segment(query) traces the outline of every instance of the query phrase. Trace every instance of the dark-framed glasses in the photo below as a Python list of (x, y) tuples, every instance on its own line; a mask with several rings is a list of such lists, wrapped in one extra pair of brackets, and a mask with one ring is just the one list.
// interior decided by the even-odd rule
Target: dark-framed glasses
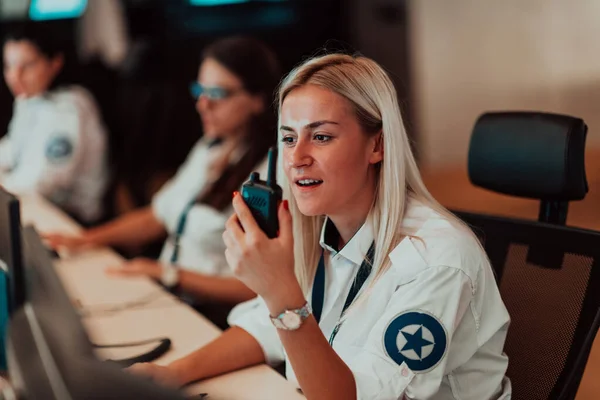
[(210, 100), (223, 100), (231, 96), (242, 89), (229, 89), (217, 86), (205, 86), (197, 82), (192, 82), (189, 87), (190, 93), (193, 98), (197, 100), (200, 96), (204, 96)]

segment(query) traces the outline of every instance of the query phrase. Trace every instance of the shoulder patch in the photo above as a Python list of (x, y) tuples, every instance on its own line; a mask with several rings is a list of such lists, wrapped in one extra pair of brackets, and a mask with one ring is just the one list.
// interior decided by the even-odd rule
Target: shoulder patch
[(60, 135), (56, 136), (49, 141), (47, 145), (45, 154), (47, 159), (52, 162), (60, 162), (69, 159), (73, 152), (73, 145), (70, 140), (70, 139), (65, 136)]
[(384, 333), (383, 344), (387, 355), (399, 365), (404, 362), (414, 373), (424, 373), (436, 367), (445, 355), (447, 348), (447, 333), (441, 322), (435, 317), (428, 313), (421, 311), (408, 311), (397, 315), (388, 325)]

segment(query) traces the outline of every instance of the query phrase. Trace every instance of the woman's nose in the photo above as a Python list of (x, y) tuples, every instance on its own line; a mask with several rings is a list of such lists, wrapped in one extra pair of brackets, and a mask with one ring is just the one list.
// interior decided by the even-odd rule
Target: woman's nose
[(294, 147), (290, 149), (291, 153), (289, 158), (290, 166), (294, 168), (300, 168), (308, 166), (312, 163), (311, 149), (310, 142), (306, 140), (299, 139), (296, 143)]
[(201, 112), (206, 110), (209, 109), (211, 102), (206, 96), (202, 95), (200, 95), (197, 100), (196, 104), (196, 108), (198, 112)]

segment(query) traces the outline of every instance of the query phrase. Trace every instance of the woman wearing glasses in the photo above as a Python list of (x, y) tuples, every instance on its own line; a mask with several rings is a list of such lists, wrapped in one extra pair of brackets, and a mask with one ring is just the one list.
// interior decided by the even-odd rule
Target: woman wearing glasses
[(178, 172), (154, 197), (151, 206), (127, 214), (109, 223), (86, 231), (78, 237), (68, 237), (57, 234), (47, 235), (53, 247), (79, 248), (89, 246), (134, 246), (148, 243), (164, 235), (169, 234), (158, 262), (150, 259), (135, 259), (122, 266), (111, 268), (110, 273), (125, 275), (146, 275), (161, 281), (166, 287), (190, 294), (197, 300), (232, 305), (256, 296), (251, 290), (230, 275), (224, 255), (225, 246), (221, 236), (226, 220), (232, 214), (231, 193), (237, 190), (253, 170), (266, 175), (266, 154), (276, 139), (276, 116), (272, 108), (272, 95), (281, 76), (276, 56), (262, 43), (252, 38), (234, 37), (217, 41), (204, 51), (197, 80), (190, 88), (203, 124), (204, 135), (195, 146)]

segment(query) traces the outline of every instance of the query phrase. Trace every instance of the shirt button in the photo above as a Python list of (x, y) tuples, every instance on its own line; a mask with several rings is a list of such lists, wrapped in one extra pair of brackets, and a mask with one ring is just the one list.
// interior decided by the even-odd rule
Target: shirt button
[(407, 368), (405, 367), (403, 367), (401, 373), (403, 377), (407, 377), (409, 374), (409, 372)]

